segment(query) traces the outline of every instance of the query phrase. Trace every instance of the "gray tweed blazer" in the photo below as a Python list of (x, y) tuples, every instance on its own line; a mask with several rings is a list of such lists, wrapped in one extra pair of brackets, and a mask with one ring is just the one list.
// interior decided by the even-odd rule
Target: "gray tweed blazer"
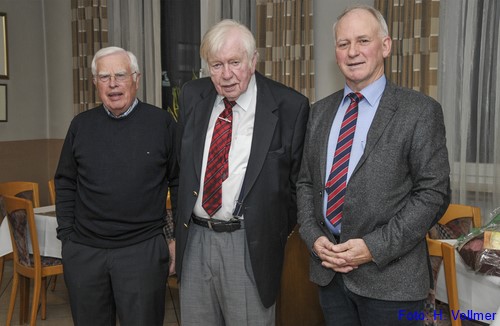
[[(341, 243), (353, 238), (363, 238), (373, 257), (373, 261), (343, 275), (346, 286), (354, 293), (375, 299), (401, 301), (425, 299), (430, 286), (429, 265), (425, 236), (430, 227), (440, 218), (448, 206), (450, 197), (449, 178), (450, 173), (442, 109), (439, 103), (421, 93), (394, 85), (388, 82), (368, 134), (365, 150), (350, 179), (346, 191), (342, 226)], [(336, 242), (324, 223), (322, 210), (328, 139), (331, 126), (343, 95), (342, 89), (316, 103), (310, 113), (301, 169), (297, 185), (298, 215), (301, 236), (310, 249), (319, 236), (327, 236), (331, 241)], [(322, 267), (319, 259), (311, 254), (310, 265), (310, 279), (322, 287), (332, 281), (335, 271)]]

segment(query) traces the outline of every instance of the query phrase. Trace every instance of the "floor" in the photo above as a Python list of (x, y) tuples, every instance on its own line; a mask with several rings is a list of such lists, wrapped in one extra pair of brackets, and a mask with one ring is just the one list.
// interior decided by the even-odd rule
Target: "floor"
[[(60, 276), (57, 280), (55, 291), (47, 291), (47, 298), (48, 303), (47, 308), (47, 316), (46, 320), (41, 320), (39, 313), (37, 321), (37, 325), (44, 326), (54, 325), (61, 326), (72, 326), (73, 324), (70, 311), (68, 297), (63, 279)], [(179, 304), (177, 283), (175, 277), (170, 277), (168, 282), (166, 308), (166, 312), (164, 326), (176, 326), (180, 325), (179, 319)], [(0, 325), (5, 325), (10, 298), (12, 278), (12, 260), (5, 263), (3, 279), (0, 288)], [(17, 301), (16, 305), (12, 325), (19, 325), (19, 304)]]
[[(37, 325), (42, 325), (50, 326), (54, 325), (61, 326), (72, 326), (73, 324), (70, 311), (68, 297), (64, 282), (61, 277), (59, 277), (55, 291), (48, 291), (47, 296), (48, 305), (47, 306), (47, 319), (42, 321), (38, 315)], [(166, 307), (165, 326), (180, 326), (180, 321), (178, 290), (177, 283), (175, 277), (170, 277), (168, 283)], [(0, 286), (0, 326), (5, 324), (10, 297), (12, 277), (12, 260), (5, 263), (3, 280)], [(19, 305), (17, 302), (12, 325), (19, 325)], [(462, 326), (477, 326), (486, 324), (472, 321), (463, 321)], [(448, 306), (444, 304), (438, 307), (447, 312)], [(450, 322), (442, 322), (438, 326), (446, 326)]]

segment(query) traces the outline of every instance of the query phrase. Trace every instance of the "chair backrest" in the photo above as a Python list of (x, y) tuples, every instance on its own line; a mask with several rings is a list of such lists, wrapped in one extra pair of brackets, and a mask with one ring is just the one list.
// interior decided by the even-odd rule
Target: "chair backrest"
[[(34, 218), (33, 205), (30, 200), (20, 198), (12, 196), (3, 196), (6, 209), (11, 237), (14, 256), (14, 262), (26, 267), (37, 268), (41, 268), (41, 263), (36, 226)], [(30, 260), (30, 254), (28, 244), (28, 238), (31, 240), (33, 256)]]
[(17, 181), (9, 182), (0, 183), (0, 195), (15, 196), (19, 198), (27, 199), (31, 201), (34, 207), (40, 207), (40, 203), (39, 188), (38, 183), (33, 182)]
[(444, 225), (453, 220), (461, 218), (472, 218), (472, 227), (479, 228), (481, 225), (481, 215), (479, 207), (457, 204), (450, 204), (443, 217), (439, 220), (438, 224)]
[(167, 210), (171, 210), (172, 208), (170, 195), (170, 191), (167, 192), (166, 204), (166, 208)]
[(56, 200), (55, 185), (54, 179), (50, 179), (48, 182), (48, 186), (50, 199), (50, 203), (51, 205), (55, 205), (56, 204)]
[[(441, 257), (444, 264), (444, 270), (450, 314), (459, 310), (459, 303), (456, 277), (455, 256), (455, 251), (454, 247), (433, 239), (444, 239), (448, 238), (455, 239), (463, 234), (467, 234), (470, 230), (470, 225), (477, 228), (481, 226), (480, 208), (472, 206), (456, 204), (450, 204), (445, 213), (435, 226), (430, 230), (426, 240), (430, 257), (431, 256)], [(451, 319), (452, 326), (460, 326), (462, 322), (458, 319)], [(437, 269), (433, 271), (434, 282), (436, 282), (437, 276)]]

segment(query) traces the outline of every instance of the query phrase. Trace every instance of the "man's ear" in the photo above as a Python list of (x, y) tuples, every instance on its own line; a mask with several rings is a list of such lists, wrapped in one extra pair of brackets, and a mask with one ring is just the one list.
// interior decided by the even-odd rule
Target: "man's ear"
[(383, 57), (386, 58), (390, 55), (392, 47), (392, 40), (389, 36), (385, 36), (382, 41), (383, 51)]

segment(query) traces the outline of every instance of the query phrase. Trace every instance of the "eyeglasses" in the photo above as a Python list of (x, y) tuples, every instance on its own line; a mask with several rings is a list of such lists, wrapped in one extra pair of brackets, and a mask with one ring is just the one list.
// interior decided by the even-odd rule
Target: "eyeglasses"
[(114, 75), (105, 74), (96, 76), (96, 77), (100, 82), (104, 83), (108, 83), (111, 79), (111, 77), (114, 77), (115, 81), (115, 82), (120, 83), (125, 81), (128, 80), (129, 77), (137, 73), (138, 72), (134, 72), (130, 74), (124, 73), (118, 73)]

